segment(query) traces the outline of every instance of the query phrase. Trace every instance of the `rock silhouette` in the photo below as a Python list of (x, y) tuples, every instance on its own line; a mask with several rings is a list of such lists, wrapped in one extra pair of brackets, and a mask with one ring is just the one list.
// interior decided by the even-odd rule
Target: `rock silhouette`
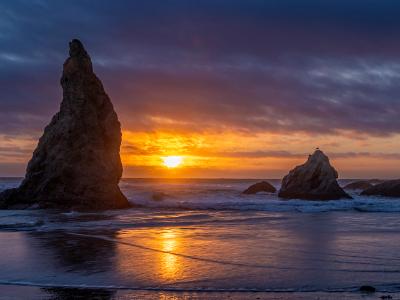
[(162, 192), (154, 192), (152, 195), (152, 200), (155, 201), (162, 201), (166, 198), (167, 198), (168, 195), (166, 193)]
[(372, 286), (366, 285), (364, 285), (360, 287), (359, 290), (361, 292), (370, 293), (374, 293), (376, 292), (376, 288)]
[(255, 194), (259, 192), (263, 192), (274, 193), (276, 192), (276, 188), (266, 181), (262, 181), (252, 185), (244, 191), (243, 190), (243, 194)]
[(338, 173), (330, 164), (329, 159), (321, 150), (317, 149), (308, 159), (304, 164), (296, 167), (292, 170), (282, 179), (282, 186), (279, 192), (279, 197), (290, 199), (319, 200), (333, 200), (343, 198), (352, 198), (337, 184)]
[(369, 181), (361, 180), (363, 181), (358, 181), (352, 182), (343, 187), (344, 189), (353, 190), (364, 190), (369, 188), (373, 186)]
[(389, 197), (400, 197), (400, 181), (399, 179), (397, 180), (391, 180), (380, 183), (369, 188), (365, 190), (360, 194), (362, 195), (373, 195)]
[(55, 114), (50, 123), (45, 129), (31, 160), (28, 165), (24, 180), (18, 188), (7, 190), (0, 194), (0, 208), (24, 208), (28, 207), (82, 209), (96, 210), (122, 208), (128, 207), (129, 203), (120, 190), (118, 184), (122, 174), (122, 166), (120, 158), (121, 131), (120, 123), (109, 98), (105, 92), (101, 82), (94, 73), (90, 57), (79, 40), (75, 39), (69, 43), (69, 58), (64, 62), (61, 83), (63, 90), (63, 98), (59, 112)]
[(370, 179), (367, 181), (373, 185), (379, 184), (385, 182), (385, 180), (379, 179)]

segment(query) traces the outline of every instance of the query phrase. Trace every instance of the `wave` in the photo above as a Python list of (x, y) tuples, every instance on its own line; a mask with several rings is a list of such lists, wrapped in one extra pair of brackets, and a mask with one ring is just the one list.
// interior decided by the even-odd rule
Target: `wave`
[(292, 212), (309, 213), (318, 212), (341, 211), (374, 212), (400, 212), (400, 200), (391, 198), (361, 196), (357, 194), (352, 195), (354, 199), (333, 200), (327, 201), (287, 200), (280, 199), (276, 194), (270, 194), (244, 195), (237, 191), (223, 191), (215, 192), (205, 191), (201, 192), (197, 191), (192, 192), (186, 191), (164, 192), (156, 191), (139, 192), (128, 195), (129, 200), (133, 205), (150, 208), (167, 209), (212, 210), (242, 210), (240, 211), (252, 210), (278, 212)]
[[(349, 200), (317, 201), (295, 200), (284, 200), (279, 198), (276, 192), (272, 194), (268, 193), (252, 195), (243, 195), (242, 191), (257, 180), (189, 180), (183, 181), (127, 180), (121, 181), (121, 188), (132, 204), (148, 208), (169, 209), (218, 210), (239, 210), (244, 211), (249, 210), (279, 212), (296, 212), (305, 213), (339, 211), (374, 212), (400, 212), (400, 200), (392, 198), (361, 196), (355, 191), (350, 193), (354, 199)], [(280, 180), (269, 180), (279, 191), (280, 185)], [(342, 180), (341, 184), (346, 184), (349, 180)]]
[[(400, 212), (400, 199), (365, 196), (361, 196), (356, 192), (351, 193), (354, 199), (350, 200), (317, 201), (295, 200), (285, 200), (278, 198), (277, 193), (271, 194), (244, 195), (240, 193), (257, 180), (206, 179), (127, 179), (123, 179), (120, 184), (122, 190), (133, 205), (151, 209), (210, 210), (223, 210), (288, 212), (311, 213), (335, 211), (352, 211), (364, 213), (375, 212)], [(0, 178), (0, 190), (17, 186), (21, 180), (20, 178)], [(280, 186), (279, 180), (269, 180), (278, 190)]]

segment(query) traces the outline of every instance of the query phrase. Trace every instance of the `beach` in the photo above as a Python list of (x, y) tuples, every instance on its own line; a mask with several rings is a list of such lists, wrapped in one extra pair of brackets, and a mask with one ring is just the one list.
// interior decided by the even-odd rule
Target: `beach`
[[(280, 200), (272, 194), (241, 195), (240, 191), (253, 180), (164, 180), (124, 179), (120, 187), (136, 207), (124, 210), (114, 210), (94, 213), (86, 212), (45, 210), (0, 210), (0, 270), (1, 300), (26, 290), (25, 299), (67, 299), (65, 295), (95, 293), (102, 299), (216, 299), (221, 297), (235, 299), (356, 299), (360, 297), (378, 298), (389, 293), (393, 297), (400, 295), (398, 232), (400, 228), (398, 213), (400, 207), (395, 200), (356, 196), (354, 200), (323, 201)], [(362, 285), (371, 285), (377, 289), (377, 293), (368, 295), (358, 292)], [(2, 179), (2, 188), (18, 185), (20, 179)], [(154, 193), (164, 196), (154, 198)]]

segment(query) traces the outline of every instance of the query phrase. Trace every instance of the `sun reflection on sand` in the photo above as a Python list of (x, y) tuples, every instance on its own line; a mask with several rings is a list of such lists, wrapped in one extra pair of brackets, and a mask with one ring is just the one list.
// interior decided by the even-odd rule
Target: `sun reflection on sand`
[[(255, 213), (246, 213), (246, 223), (242, 226), (224, 222), (233, 218), (238, 221), (243, 219), (243, 215), (239, 215), (235, 212), (218, 217), (220, 221), (217, 226), (204, 223), (194, 225), (155, 227), (153, 218), (150, 227), (138, 228), (131, 228), (119, 231), (116, 237), (116, 268), (121, 284), (128, 286), (187, 288), (203, 286), (222, 286), (235, 289), (247, 285), (249, 282), (258, 286), (293, 284), (301, 278), (307, 282), (315, 282), (321, 279), (329, 281), (330, 274), (326, 275), (327, 270), (335, 270), (337, 264), (327, 253), (334, 253), (333, 237), (324, 235), (331, 226), (331, 219), (325, 223), (314, 216), (302, 216), (301, 220), (306, 219), (319, 226), (303, 227), (295, 226), (279, 213), (269, 214), (267, 219)], [(188, 212), (178, 214), (158, 213), (156, 223), (176, 221), (183, 218), (187, 221)], [(192, 215), (191, 220), (200, 218), (204, 221), (204, 215)]]
[(146, 231), (138, 230), (125, 230), (119, 233), (119, 237), (128, 242), (132, 241), (132, 243), (148, 249), (147, 251), (139, 248), (118, 244), (119, 251), (118, 260), (120, 272), (131, 276), (137, 274), (137, 264), (140, 259), (141, 266), (140, 270), (145, 274), (151, 277), (151, 280), (155, 280), (161, 283), (180, 281), (184, 276), (185, 262), (183, 258), (176, 255), (173, 253), (183, 253), (185, 252), (181, 239), (181, 234), (180, 229), (170, 228), (164, 228), (161, 230), (147, 229)]
[[(178, 278), (177, 273), (181, 272), (181, 267), (178, 260), (178, 257), (175, 255), (167, 253), (159, 253), (159, 260), (161, 273), (160, 274), (162, 278), (169, 280)], [(167, 229), (160, 234), (160, 243), (162, 251), (170, 252), (174, 252), (178, 250), (179, 244), (179, 240), (176, 233), (173, 229)]]

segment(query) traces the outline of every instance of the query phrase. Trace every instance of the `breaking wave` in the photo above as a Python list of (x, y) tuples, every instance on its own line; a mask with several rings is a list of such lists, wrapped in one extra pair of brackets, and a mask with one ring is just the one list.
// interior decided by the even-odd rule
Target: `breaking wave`
[[(380, 197), (361, 196), (356, 192), (351, 193), (354, 199), (349, 199), (326, 201), (286, 200), (280, 199), (276, 193), (271, 194), (267, 193), (263, 193), (254, 195), (245, 195), (241, 192), (253, 182), (243, 181), (214, 180), (216, 181), (198, 182), (159, 184), (139, 184), (136, 182), (123, 182), (120, 186), (132, 204), (149, 208), (168, 209), (219, 210), (253, 210), (277, 212), (300, 212), (304, 213), (338, 211), (377, 212), (400, 212), (400, 201), (396, 199)], [(279, 189), (279, 182), (275, 180), (271, 182)]]

